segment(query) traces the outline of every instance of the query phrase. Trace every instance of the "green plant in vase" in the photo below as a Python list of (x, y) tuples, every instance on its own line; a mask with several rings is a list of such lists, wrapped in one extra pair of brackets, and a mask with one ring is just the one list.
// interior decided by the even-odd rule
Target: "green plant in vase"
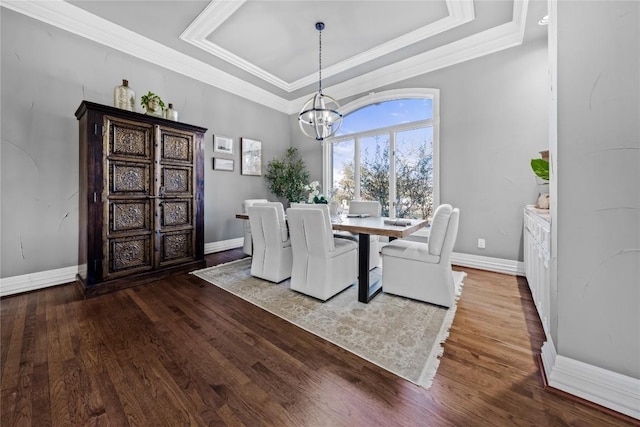
[(273, 159), (267, 165), (267, 169), (265, 177), (269, 182), (269, 190), (278, 197), (287, 199), (289, 203), (294, 202), (299, 202), (305, 199), (305, 186), (309, 179), (309, 174), (306, 169), (306, 164), (297, 154), (297, 148), (290, 147), (287, 151), (284, 159)]
[(535, 207), (543, 209), (548, 209), (550, 205), (549, 188), (549, 161), (541, 158), (533, 158), (530, 163), (533, 171), (537, 178), (539, 194)]
[(141, 106), (146, 109), (146, 114), (161, 116), (165, 109), (165, 105), (160, 96), (150, 91), (146, 95), (141, 96)]

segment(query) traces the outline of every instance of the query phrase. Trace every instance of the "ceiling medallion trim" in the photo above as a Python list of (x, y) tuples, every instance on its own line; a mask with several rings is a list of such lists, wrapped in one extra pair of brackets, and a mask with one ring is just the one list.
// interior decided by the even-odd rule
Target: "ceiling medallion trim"
[[(221, 0), (212, 0), (210, 4), (202, 11), (180, 36), (180, 39), (197, 47), (289, 93), (315, 83), (316, 79), (315, 72), (292, 82), (288, 82), (235, 54), (208, 40), (207, 37), (244, 4), (246, 0), (240, 0), (232, 2)], [(474, 0), (445, 0), (449, 15), (435, 22), (412, 31), (324, 69), (324, 77), (330, 77), (396, 51), (401, 48), (444, 32), (469, 22), (475, 19)], [(234, 3), (233, 7), (227, 6), (226, 3)]]

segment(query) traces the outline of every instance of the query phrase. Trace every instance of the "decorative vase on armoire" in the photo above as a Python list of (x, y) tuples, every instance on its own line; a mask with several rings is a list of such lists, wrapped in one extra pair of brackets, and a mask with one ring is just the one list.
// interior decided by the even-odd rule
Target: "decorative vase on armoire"
[(123, 78), (122, 85), (118, 86), (114, 88), (114, 107), (122, 109), (129, 111), (135, 111), (135, 93), (128, 85), (128, 80), (124, 79)]
[(178, 119), (178, 111), (174, 109), (173, 104), (169, 102), (168, 107), (165, 111), (165, 118), (169, 120), (176, 121), (177, 123)]

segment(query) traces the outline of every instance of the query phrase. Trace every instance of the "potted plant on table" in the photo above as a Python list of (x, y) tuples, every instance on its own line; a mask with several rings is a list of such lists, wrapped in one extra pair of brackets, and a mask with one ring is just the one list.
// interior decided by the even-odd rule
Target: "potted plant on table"
[(320, 185), (318, 181), (314, 181), (305, 186), (305, 190), (309, 192), (307, 198), (307, 203), (328, 204), (327, 198), (320, 192)]

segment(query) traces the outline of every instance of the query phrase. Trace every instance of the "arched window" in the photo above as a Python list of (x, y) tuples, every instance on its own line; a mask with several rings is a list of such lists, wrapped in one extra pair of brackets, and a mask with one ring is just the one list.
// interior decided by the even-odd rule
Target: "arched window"
[(424, 218), (432, 216), (433, 210), (439, 202), (438, 159), (439, 91), (432, 89), (412, 89), (391, 91), (369, 95), (343, 106), (344, 120), (338, 134), (324, 148), (324, 188), (330, 188), (333, 197), (345, 205), (351, 200), (379, 200), (383, 207), (383, 216), (403, 218)]

